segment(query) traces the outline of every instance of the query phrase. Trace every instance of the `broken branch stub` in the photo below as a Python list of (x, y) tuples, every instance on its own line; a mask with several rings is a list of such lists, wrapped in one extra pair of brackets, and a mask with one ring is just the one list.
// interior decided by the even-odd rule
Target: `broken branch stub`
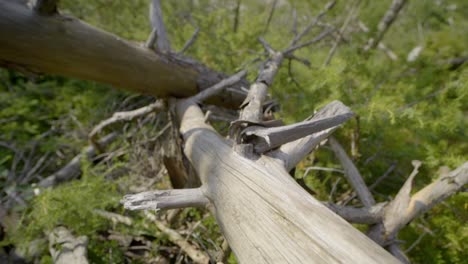
[(342, 113), (334, 116), (308, 120), (294, 124), (285, 126), (267, 128), (258, 126), (251, 126), (243, 130), (241, 135), (246, 139), (246, 141), (254, 144), (254, 148), (257, 153), (263, 153), (287, 143), (294, 141), (309, 135), (340, 125), (353, 116), (354, 113), (348, 112), (346, 113)]
[(200, 188), (195, 188), (191, 189), (182, 189), (162, 190), (150, 191), (124, 196), (121, 202), (126, 209), (135, 210), (147, 210), (170, 209), (189, 207), (204, 207), (209, 204), (209, 200), (205, 197)]

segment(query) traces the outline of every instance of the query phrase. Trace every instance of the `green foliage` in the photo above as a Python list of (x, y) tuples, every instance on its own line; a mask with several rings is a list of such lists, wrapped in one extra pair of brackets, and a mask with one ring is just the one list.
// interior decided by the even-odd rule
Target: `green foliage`
[[(466, 64), (454, 70), (446, 63), (449, 58), (467, 56), (468, 30), (468, 3), (462, 0), (446, 1), (410, 1), (383, 39), (384, 43), (398, 55), (399, 61), (390, 61), (382, 51), (377, 50), (368, 55), (362, 54), (362, 46), (376, 30), (379, 21), (392, 1), (360, 1), (358, 19), (369, 27), (371, 33), (345, 32), (351, 36), (340, 46), (328, 67), (323, 65), (333, 42), (329, 40), (307, 49), (300, 50), (297, 55), (313, 62), (310, 68), (294, 61), (288, 71), (288, 61), (281, 68), (272, 88), (272, 93), (280, 102), (282, 110), (279, 116), (289, 123), (303, 120), (332, 100), (341, 100), (353, 110), (359, 118), (350, 121), (335, 134), (348, 150), (353, 134), (358, 135), (356, 152), (353, 159), (368, 184), (372, 183), (394, 163), (396, 168), (385, 181), (374, 189), (377, 201), (385, 201), (399, 189), (411, 171), (411, 160), (418, 159), (424, 164), (416, 179), (415, 190), (420, 189), (435, 179), (440, 166), (456, 167), (467, 159), (468, 68)], [(249, 69), (249, 79), (255, 78), (259, 64), (252, 62), (255, 58), (264, 59), (263, 50), (256, 37), (263, 36), (276, 50), (285, 48), (293, 36), (292, 7), (297, 10), (298, 30), (302, 29), (327, 1), (288, 0), (291, 4), (279, 4), (269, 27), (265, 33), (265, 25), (270, 8), (262, 1), (242, 1), (237, 31), (234, 32), (235, 9), (237, 0), (207, 1), (162, 1), (164, 18), (174, 51), (180, 50), (196, 28), (200, 27), (200, 34), (194, 45), (186, 53), (216, 70), (231, 73), (242, 68)], [(0, 139), (22, 146), (34, 139), (41, 139), (40, 152), (54, 151), (57, 147), (71, 157), (84, 142), (90, 126), (109, 114), (112, 104), (120, 100), (123, 94), (103, 85), (55, 77), (41, 77), (32, 83), (22, 75), (10, 71), (0, 70)], [(72, 228), (76, 235), (90, 235), (90, 256), (97, 262), (105, 263), (111, 247), (113, 261), (120, 262), (122, 253), (115, 243), (98, 241), (96, 233), (109, 227), (109, 223), (91, 212), (96, 208), (116, 208), (118, 196), (114, 184), (104, 180), (102, 176), (91, 175), (88, 169), (82, 180), (47, 191), (36, 198), (13, 239), (17, 243), (32, 241), (58, 224)], [(431, 230), (435, 236), (427, 235), (408, 253), (415, 263), (461, 263), (467, 258), (466, 197), (464, 193), (453, 197), (404, 229), (400, 238), (408, 242), (402, 246), (408, 248), (424, 231), (416, 224), (420, 221)], [(60, 5), (62, 12), (74, 15), (98, 27), (133, 41), (143, 42), (149, 34), (148, 1), (64, 0)], [(304, 178), (307, 185), (316, 192), (316, 197), (322, 200), (329, 200), (331, 190), (341, 175), (334, 172), (312, 171)], [(310, 165), (337, 168), (341, 167), (329, 149), (322, 148), (297, 166), (296, 177), (303, 177), (306, 168)], [(202, 238), (214, 240), (220, 233), (212, 217), (204, 219), (199, 209), (184, 210), (182, 218), (188, 221), (200, 221), (208, 228)], [(338, 1), (337, 5), (326, 18), (339, 28), (355, 1)], [(158, 231), (148, 226), (136, 214), (134, 227), (114, 227), (124, 233), (154, 235)], [(6, 178), (14, 158), (11, 150), (0, 148), (0, 181)], [(351, 188), (344, 179), (337, 184), (333, 199), (338, 199)], [(416, 46), (424, 47), (421, 53), (414, 62), (406, 62), (407, 54)], [(57, 131), (44, 139), (39, 136), (52, 128)], [(305, 38), (315, 37), (321, 29), (316, 27)], [(164, 237), (158, 236), (155, 243), (168, 243)], [(43, 257), (43, 263), (49, 263), (51, 258)], [(358, 28), (355, 22), (349, 27)], [(234, 263), (232, 255), (229, 263)]]
[[(104, 177), (92, 174), (85, 169), (82, 178), (56, 188), (43, 190), (43, 192), (33, 200), (30, 209), (24, 215), (21, 221), (15, 230), (9, 230), (10, 240), (19, 247), (28, 247), (30, 242), (36, 240), (49, 233), (57, 226), (64, 226), (72, 230), (76, 236), (85, 235), (91, 238), (91, 240), (96, 239), (98, 230), (107, 230), (109, 223), (93, 211), (99, 209), (105, 210), (116, 206), (121, 196), (117, 191), (116, 185), (105, 180)], [(112, 244), (102, 245), (96, 242), (90, 244), (99, 245), (99, 248), (93, 248), (90, 252), (99, 252)]]

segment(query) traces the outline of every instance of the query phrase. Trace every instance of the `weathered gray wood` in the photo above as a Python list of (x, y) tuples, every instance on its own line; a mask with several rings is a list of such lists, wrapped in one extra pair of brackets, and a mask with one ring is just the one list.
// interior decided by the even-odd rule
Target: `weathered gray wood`
[(280, 162), (275, 159), (263, 156), (255, 162), (238, 154), (208, 125), (204, 121), (204, 116), (199, 107), (189, 101), (178, 103), (178, 114), (181, 120), (181, 132), (185, 141), (184, 151), (196, 170), (203, 184), (201, 188), (204, 194), (214, 205), (216, 218), (233, 251), (241, 263), (353, 263), (357, 260), (361, 263), (399, 263), (396, 259), (383, 249), (312, 197), (293, 180)]
[(161, 209), (172, 209), (188, 207), (204, 207), (209, 204), (209, 200), (204, 195), (200, 188), (195, 188), (191, 189), (182, 189), (160, 190), (144, 192), (131, 195), (126, 195), (121, 201), (125, 208), (132, 210), (146, 210), (150, 209), (154, 210)]
[[(340, 126), (335, 126), (333, 127), (313, 134), (283, 145), (277, 150), (273, 151), (269, 156), (274, 157), (280, 160), (284, 163), (285, 168), (289, 171), (294, 168), (297, 164), (333, 132)], [(328, 118), (335, 116), (346, 115), (352, 114), (352, 112), (349, 108), (339, 101), (333, 101), (318, 111), (310, 120), (318, 120)]]
[(468, 182), (468, 162), (466, 162), (456, 169), (446, 174), (441, 176), (431, 184), (425, 187), (410, 197), (412, 182), (418, 171), (420, 163), (414, 162), (415, 169), (410, 176), (395, 198), (385, 209), (383, 221), (383, 225), (372, 228), (369, 235), (372, 239), (381, 244), (389, 240), (394, 239), (397, 233), (405, 226), (414, 219), (429, 210), (437, 204), (465, 186)]
[(358, 208), (346, 206), (339, 205), (331, 203), (324, 203), (328, 208), (349, 222), (355, 223), (368, 224), (375, 224), (380, 222), (383, 218), (384, 207), (385, 203), (378, 204), (369, 208)]
[(370, 207), (375, 205), (375, 200), (367, 186), (364, 181), (361, 175), (352, 161), (348, 156), (342, 146), (332, 137), (329, 140), (330, 145), (336, 156), (342, 165), (345, 171), (344, 175), (355, 191), (362, 203), (366, 207)]
[(55, 264), (88, 264), (87, 255), (87, 249), (88, 239), (86, 236), (74, 237), (69, 230), (64, 227), (56, 227), (49, 235), (49, 250), (52, 256), (53, 260)]
[[(202, 89), (210, 86), (225, 78), (225, 75), (211, 70), (192, 60), (178, 58), (171, 54), (158, 54), (144, 47), (131, 43), (116, 36), (93, 27), (77, 19), (58, 15), (50, 16), (42, 16), (15, 1), (0, 1), (0, 66), (36, 73), (56, 74), (110, 84), (117, 87), (140, 93), (161, 97), (173, 96), (184, 97), (196, 94)], [(246, 92), (225, 92), (216, 99), (222, 101), (224, 105), (237, 106), (245, 99)]]
[(158, 0), (152, 0), (150, 6), (150, 16), (151, 24), (153, 29), (156, 29), (157, 38), (156, 43), (159, 50), (159, 51), (167, 53), (166, 52), (171, 52), (171, 47), (169, 39), (164, 25), (161, 7), (160, 1)]
[[(46, 188), (51, 187), (59, 183), (73, 179), (79, 177), (81, 174), (81, 159), (83, 156), (82, 152), (73, 158), (68, 164), (53, 174), (41, 180), (38, 184), (38, 186)], [(103, 147), (113, 142), (117, 137), (119, 133), (113, 132), (104, 137), (97, 142), (99, 146)], [(94, 146), (90, 145), (85, 148), (83, 152), (89, 160), (90, 160), (96, 156), (97, 150)]]
[(254, 148), (257, 153), (263, 153), (287, 143), (291, 142), (312, 134), (340, 125), (353, 116), (353, 113), (349, 112), (334, 116), (318, 119), (308, 120), (290, 125), (284, 126), (267, 128), (258, 126), (251, 126), (245, 129), (242, 133), (248, 140), (250, 142), (254, 144)]

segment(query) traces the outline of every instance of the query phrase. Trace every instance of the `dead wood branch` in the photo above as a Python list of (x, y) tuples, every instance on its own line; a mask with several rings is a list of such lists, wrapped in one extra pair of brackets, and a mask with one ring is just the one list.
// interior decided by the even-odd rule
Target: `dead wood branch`
[[(81, 174), (81, 159), (83, 154), (90, 160), (94, 158), (97, 153), (97, 149), (91, 145), (86, 147), (83, 152), (77, 155), (64, 167), (59, 170), (53, 174), (41, 180), (38, 184), (38, 186), (46, 188), (51, 187), (59, 183), (73, 179), (79, 177)], [(119, 133), (113, 132), (103, 138), (99, 141), (99, 145), (103, 147), (108, 145), (112, 143), (117, 137)]]
[(307, 25), (301, 33), (295, 35), (294, 39), (291, 42), (289, 46), (291, 47), (294, 46), (316, 25), (325, 14), (335, 6), (336, 2), (335, 0), (334, 0), (327, 3), (322, 11)]
[(180, 50), (178, 54), (184, 54), (193, 44), (196, 40), (198, 36), (200, 29), (201, 28), (197, 27), (194, 32), (190, 39), (186, 42), (181, 50)]
[(389, 8), (384, 15), (379, 23), (378, 28), (378, 30), (375, 37), (370, 39), (369, 42), (365, 48), (366, 51), (374, 49), (380, 43), (383, 38), (385, 34), (393, 23), (404, 6), (408, 1), (406, 0), (393, 0)]
[(345, 171), (345, 176), (348, 181), (356, 192), (363, 205), (366, 207), (370, 207), (374, 205), (375, 201), (370, 191), (366, 185), (362, 177), (356, 167), (343, 148), (332, 136), (329, 140), (330, 145), (334, 152), (336, 156), (342, 165)]
[(88, 239), (86, 236), (74, 237), (69, 230), (64, 227), (56, 227), (49, 235), (49, 250), (52, 256), (54, 263), (59, 264), (68, 264), (72, 263), (77, 264), (88, 264), (87, 255), (87, 249)]
[(120, 201), (126, 209), (135, 210), (145, 210), (172, 209), (188, 207), (204, 207), (209, 204), (209, 200), (205, 196), (200, 188), (194, 188), (192, 189), (184, 189), (162, 190), (158, 190), (123, 196), (125, 197)]
[[(279, 159), (283, 162), (286, 169), (288, 171), (295, 167), (297, 163), (298, 163), (334, 131), (340, 126), (335, 126), (330, 128), (283, 145), (277, 150), (268, 155)], [(339, 101), (333, 101), (318, 111), (310, 120), (317, 120), (329, 118), (336, 116), (351, 116), (353, 113), (349, 108)]]
[[(58, 15), (50, 16), (41, 16), (15, 1), (0, 1), (0, 65), (4, 67), (28, 70), (35, 73), (55, 74), (105, 83), (134, 92), (151, 95), (157, 97), (166, 97), (170, 96), (185, 97), (193, 95), (225, 78), (224, 74), (209, 69), (193, 60), (177, 57), (172, 54), (164, 54), (156, 53), (144, 47), (131, 43), (111, 34), (95, 28), (77, 19)], [(222, 102), (224, 106), (237, 107), (245, 98), (246, 93), (235, 86), (235, 93), (231, 89), (218, 96), (215, 102)], [(249, 85), (243, 80), (243, 86)]]
[(163, 100), (158, 100), (151, 104), (134, 110), (122, 112), (115, 112), (112, 117), (101, 122), (96, 126), (92, 130), (89, 135), (89, 139), (91, 143), (97, 150), (102, 151), (102, 149), (97, 139), (98, 134), (106, 127), (116, 123), (123, 122), (127, 122), (131, 121), (148, 114), (154, 112), (163, 110), (165, 106)]
[(171, 47), (163, 20), (163, 18), (160, 1), (158, 0), (152, 0), (150, 6), (150, 17), (152, 28), (156, 30), (157, 40), (156, 38), (156, 43), (158, 50), (164, 53), (167, 53), (171, 51)]
[(349, 222), (355, 223), (368, 224), (375, 224), (381, 222), (383, 218), (384, 209), (385, 203), (378, 204), (371, 207), (363, 208), (358, 208), (346, 206), (343, 206), (331, 203), (324, 203), (328, 208)]
[(194, 101), (199, 103), (220, 92), (225, 88), (229, 86), (231, 86), (237, 83), (243, 79), (246, 75), (247, 71), (243, 70), (227, 78), (222, 80), (216, 84), (204, 90), (196, 95), (191, 97)]
[(149, 212), (145, 212), (145, 216), (149, 219), (154, 222), (157, 228), (162, 232), (167, 235), (169, 240), (173, 243), (180, 247), (180, 249), (186, 253), (195, 263), (203, 264), (207, 264), (210, 262), (210, 258), (208, 254), (199, 250), (191, 244), (175, 230), (168, 227), (163, 223), (157, 220), (153, 214)]
[(256, 126), (251, 126), (242, 131), (242, 136), (247, 139), (245, 140), (254, 144), (254, 148), (257, 153), (263, 153), (287, 143), (294, 141), (309, 135), (340, 125), (348, 120), (353, 114), (349, 112), (341, 115), (338, 115), (321, 119), (312, 119), (286, 126), (274, 127), (267, 128)]
[(240, 155), (204, 121), (204, 115), (200, 108), (190, 100), (179, 101), (177, 112), (181, 122), (180, 130), (185, 142), (184, 151), (200, 178), (205, 195), (214, 206), (214, 215), (239, 262), (258, 263), (282, 263), (286, 262), (305, 263), (317, 262), (330, 263), (349, 263), (356, 259), (363, 263), (397, 263), (396, 259), (316, 200), (294, 181), (282, 165), (275, 159), (263, 155), (257, 160), (248, 159)]

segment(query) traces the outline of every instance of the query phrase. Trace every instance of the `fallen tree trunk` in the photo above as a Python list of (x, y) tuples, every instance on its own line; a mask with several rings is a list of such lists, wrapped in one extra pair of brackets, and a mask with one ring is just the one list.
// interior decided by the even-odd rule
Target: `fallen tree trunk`
[[(0, 66), (4, 66), (27, 72), (55, 74), (105, 83), (136, 92), (161, 97), (173, 96), (178, 97), (184, 97), (192, 95), (224, 78), (223, 74), (209, 69), (195, 61), (178, 57), (173, 54), (160, 53), (122, 39), (116, 36), (98, 29), (79, 20), (71, 17), (54, 14), (45, 16), (14, 1), (0, 1)], [(222, 102), (238, 106), (246, 95), (240, 91), (236, 93), (226, 92), (221, 96)]]
[(224, 235), (239, 261), (243, 263), (356, 263), (400, 263), (393, 256), (312, 197), (292, 179), (279, 160), (266, 156), (262, 156), (256, 160), (247, 159), (234, 151), (229, 144), (204, 122), (204, 116), (200, 108), (191, 102), (179, 103), (178, 114), (181, 120), (181, 130), (185, 143), (185, 153), (192, 163), (202, 182), (202, 191), (214, 206), (215, 215)]

